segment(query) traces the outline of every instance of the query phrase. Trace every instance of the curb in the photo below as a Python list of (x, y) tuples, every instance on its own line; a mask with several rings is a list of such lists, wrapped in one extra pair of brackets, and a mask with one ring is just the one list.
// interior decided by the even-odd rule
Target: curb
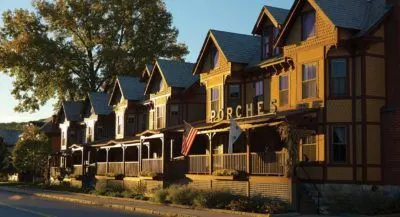
[(199, 217), (196, 215), (191, 215), (175, 213), (159, 211), (157, 210), (143, 208), (132, 205), (106, 204), (83, 199), (70, 198), (68, 195), (64, 196), (60, 195), (53, 195), (49, 194), (50, 192), (56, 194), (62, 194), (79, 195), (96, 198), (117, 200), (124, 201), (128, 201), (144, 203), (155, 205), (173, 207), (184, 209), (193, 210), (207, 211), (215, 213), (219, 213), (237, 215), (253, 217), (287, 217), (300, 216), (296, 213), (280, 214), (266, 214), (252, 213), (236, 211), (220, 209), (195, 208), (188, 206), (172, 204), (166, 204), (168, 205), (147, 201), (137, 200), (129, 198), (122, 198), (88, 194), (80, 193), (68, 192), (64, 192), (49, 190), (42, 190), (45, 192), (43, 193), (27, 192), (34, 190), (26, 189), (21, 189), (10, 187), (4, 187), (0, 186), (0, 190), (17, 193), (37, 196), (38, 197), (56, 200), (82, 204), (86, 205), (90, 205), (108, 208), (112, 208), (126, 211), (163, 216), (172, 217)]

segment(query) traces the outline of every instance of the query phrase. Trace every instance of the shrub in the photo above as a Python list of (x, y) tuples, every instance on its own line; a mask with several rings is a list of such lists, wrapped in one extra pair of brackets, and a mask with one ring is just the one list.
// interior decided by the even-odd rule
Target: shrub
[(113, 177), (117, 180), (123, 180), (124, 178), (124, 174), (117, 174)]
[(122, 197), (123, 195), (122, 193), (125, 191), (123, 187), (123, 186), (117, 184), (107, 183), (104, 185), (96, 185), (95, 190), (91, 193), (98, 195), (109, 196)]
[(168, 193), (167, 197), (165, 198), (169, 201), (174, 204), (187, 205), (193, 205), (193, 202), (196, 196), (198, 195), (199, 191), (189, 187), (185, 186), (176, 185), (172, 185), (167, 189)]
[(160, 189), (158, 190), (157, 190), (152, 198), (152, 201), (160, 203), (167, 203), (167, 198), (169, 193), (167, 189)]
[(224, 209), (228, 206), (231, 201), (238, 197), (230, 192), (231, 191), (220, 190), (222, 191), (203, 191), (198, 194), (194, 201), (194, 205), (200, 207), (209, 208), (213, 208)]
[(239, 174), (240, 173), (236, 170), (230, 169), (220, 169), (215, 171), (214, 170), (213, 175), (218, 176), (238, 176)]

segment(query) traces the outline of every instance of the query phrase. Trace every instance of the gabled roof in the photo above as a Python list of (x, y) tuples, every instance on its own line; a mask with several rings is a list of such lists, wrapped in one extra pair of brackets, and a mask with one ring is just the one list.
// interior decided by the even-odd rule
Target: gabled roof
[(0, 130), (0, 138), (3, 138), (3, 140), (6, 144), (10, 146), (14, 146), (17, 142), (19, 138), (19, 136), (24, 132), (17, 130)]
[(255, 25), (253, 29), (252, 34), (256, 34), (256, 33), (263, 21), (265, 16), (267, 16), (277, 28), (281, 25), (283, 25), (290, 11), (286, 9), (269, 6), (265, 5), (262, 9)]
[(385, 0), (315, 0), (311, 1), (307, 0), (296, 0), (293, 5), (284, 26), (283, 30), (278, 37), (276, 44), (277, 45), (282, 42), (282, 38), (284, 38), (290, 28), (289, 28), (294, 21), (296, 16), (300, 11), (302, 6), (305, 2), (309, 2), (311, 6), (322, 11), (331, 22), (337, 27), (355, 30), (358, 30), (355, 36), (361, 36), (368, 32), (369, 30), (385, 17), (387, 13), (391, 10), (391, 6), (387, 4)]
[(66, 120), (71, 121), (81, 121), (82, 119), (82, 115), (84, 103), (83, 101), (63, 101), (62, 106), (63, 111), (65, 115)]
[(387, 5), (385, 0), (328, 0), (315, 0), (315, 2), (321, 9), (329, 18), (335, 26), (350, 29), (363, 30), (367, 29), (373, 25), (390, 10), (391, 7)]
[(111, 106), (108, 105), (110, 98), (110, 97), (107, 93), (101, 92), (92, 92), (88, 94), (89, 101), (92, 107), (95, 114), (98, 115), (107, 115), (109, 114), (113, 111)]
[(141, 76), (141, 80), (147, 82), (147, 80), (150, 76), (153, 69), (154, 65), (150, 64), (146, 64), (145, 69), (144, 69), (142, 74)]
[(209, 43), (213, 42), (218, 49), (222, 52), (223, 56), (230, 62), (245, 64), (249, 64), (255, 56), (260, 53), (261, 42), (261, 38), (259, 36), (255, 36), (236, 33), (222, 31), (216, 30), (210, 30), (203, 45), (199, 56), (197, 60), (196, 66), (193, 73), (196, 74), (200, 64), (205, 51)]
[(40, 130), (45, 133), (60, 133), (60, 130), (58, 122), (58, 117), (55, 115), (46, 119), (44, 125), (40, 127)]
[(165, 80), (168, 86), (172, 87), (181, 88), (188, 88), (194, 84), (195, 82), (199, 80), (199, 75), (193, 75), (192, 73), (194, 65), (193, 63), (189, 63), (181, 61), (169, 60), (161, 59), (157, 59), (151, 75), (148, 81), (145, 93), (147, 93), (151, 82), (155, 72), (157, 68)]
[(136, 77), (122, 76), (118, 76), (114, 86), (113, 91), (110, 98), (110, 103), (118, 84), (118, 86), (120, 89), (122, 95), (126, 100), (139, 101), (143, 99), (144, 99), (144, 85), (141, 81), (140, 83), (140, 78)]

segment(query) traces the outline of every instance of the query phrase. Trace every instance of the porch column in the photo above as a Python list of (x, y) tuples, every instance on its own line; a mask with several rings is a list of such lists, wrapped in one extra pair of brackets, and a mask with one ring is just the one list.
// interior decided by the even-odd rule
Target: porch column
[(245, 132), (246, 136), (246, 158), (247, 162), (246, 167), (246, 171), (249, 175), (251, 172), (251, 155), (250, 148), (251, 150), (250, 143), (250, 134), (251, 130), (249, 129), (248, 128)]
[(82, 152), (81, 159), (81, 171), (82, 169), (81, 173), (82, 177), (85, 173), (84, 170), (85, 166), (84, 157), (84, 149), (82, 146), (81, 154)]
[(213, 137), (212, 133), (207, 133), (207, 135), (209, 143), (208, 146), (209, 144), (209, 175), (212, 175), (213, 169), (213, 158), (212, 154), (213, 156), (212, 151), (212, 137)]
[(126, 169), (126, 165), (125, 161), (126, 163), (125, 156), (125, 151), (127, 147), (123, 146), (122, 147), (122, 151), (124, 151), (122, 153), (123, 157), (122, 155), (123, 159), (123, 173), (125, 177)]
[(171, 139), (170, 142), (170, 161), (172, 161), (174, 157), (173, 152), (174, 152), (173, 148), (174, 150), (174, 139)]
[(162, 161), (162, 165), (161, 169), (162, 173), (166, 172), (164, 171), (165, 155), (165, 151), (164, 138), (164, 134), (163, 137), (160, 138), (162, 145), (162, 157), (161, 155)]
[(106, 148), (106, 175), (109, 171), (109, 152), (110, 148)]
[(139, 174), (142, 170), (142, 151), (143, 141), (144, 143), (143, 139), (140, 139), (140, 144), (138, 148), (139, 149), (138, 152), (139, 170)]

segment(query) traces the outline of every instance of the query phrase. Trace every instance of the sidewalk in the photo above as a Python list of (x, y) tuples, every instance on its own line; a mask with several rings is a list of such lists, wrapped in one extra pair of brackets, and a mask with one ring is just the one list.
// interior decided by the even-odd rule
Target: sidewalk
[[(32, 195), (53, 200), (67, 201), (68, 202), (112, 208), (128, 211), (150, 214), (162, 216), (191, 217), (207, 217), (211, 216), (216, 217), (241, 217), (245, 216), (262, 217), (269, 217), (269, 215), (235, 212), (227, 210), (215, 210), (193, 209), (182, 206), (169, 205), (165, 205), (144, 201), (140, 201), (132, 199), (108, 197), (66, 192), (61, 192), (44, 190), (22, 189), (10, 187), (5, 187), (1, 186), (0, 190), (7, 191), (15, 193)], [(291, 217), (297, 214), (291, 215), (278, 215), (280, 216)]]

